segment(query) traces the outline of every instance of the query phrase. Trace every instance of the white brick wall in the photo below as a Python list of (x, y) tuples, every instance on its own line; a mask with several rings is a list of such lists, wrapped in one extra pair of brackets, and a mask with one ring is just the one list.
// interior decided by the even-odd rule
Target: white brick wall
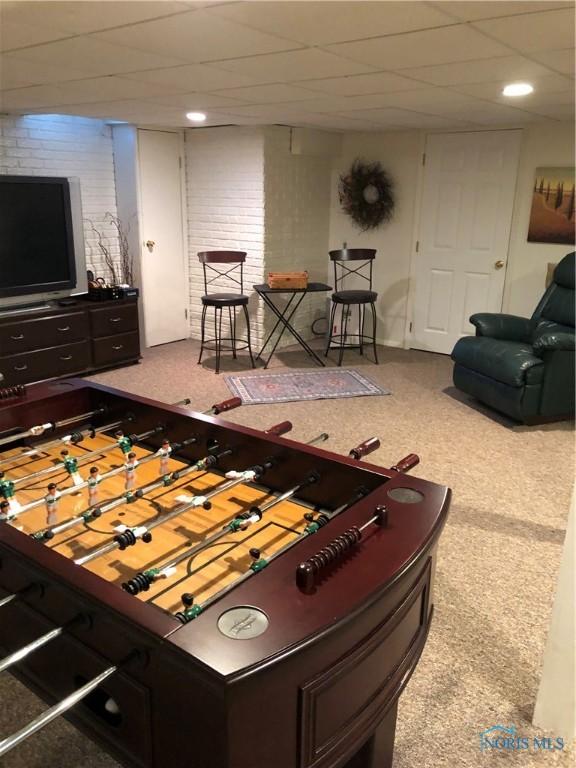
[(87, 267), (93, 269), (96, 274), (107, 277), (102, 256), (88, 220), (103, 234), (115, 258), (118, 256), (118, 243), (115, 229), (104, 219), (107, 211), (116, 216), (116, 202), (111, 129), (101, 121), (88, 118), (55, 115), (54, 116), (0, 117), (0, 173), (14, 175), (75, 176), (80, 178), (86, 245)]
[[(188, 226), (188, 242), (190, 273), (190, 324), (192, 337), (200, 338), (201, 296), (204, 292), (202, 269), (196, 254), (203, 250), (241, 250), (247, 252), (244, 274), (244, 291), (253, 294), (252, 285), (264, 281), (264, 141), (263, 130), (259, 128), (224, 128), (193, 129), (186, 131), (186, 163)], [(256, 297), (252, 295), (249, 307), (253, 337), (253, 350), (258, 350), (262, 337), (262, 325), (263, 311)]]
[[(204, 291), (201, 267), (197, 259), (198, 250), (246, 250), (245, 291), (251, 295), (250, 314), (255, 349), (259, 348), (274, 319), (252, 292), (252, 284), (265, 282), (268, 270), (308, 269), (312, 280), (327, 281), (330, 196), (330, 159), (290, 155), (290, 129), (281, 127), (211, 128), (186, 131), (186, 161), (190, 275), (190, 302), (191, 336), (200, 337), (201, 296)], [(310, 326), (314, 318), (325, 314), (325, 294), (305, 298), (298, 312), (296, 327), (308, 338), (312, 337)], [(289, 335), (282, 340), (282, 345), (294, 344), (294, 339)]]

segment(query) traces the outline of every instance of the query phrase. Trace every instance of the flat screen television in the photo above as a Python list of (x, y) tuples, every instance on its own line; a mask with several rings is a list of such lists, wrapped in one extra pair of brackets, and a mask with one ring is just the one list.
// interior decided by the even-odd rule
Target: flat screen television
[(0, 175), (0, 309), (34, 304), (87, 292), (83, 221), (79, 180), (74, 178)]

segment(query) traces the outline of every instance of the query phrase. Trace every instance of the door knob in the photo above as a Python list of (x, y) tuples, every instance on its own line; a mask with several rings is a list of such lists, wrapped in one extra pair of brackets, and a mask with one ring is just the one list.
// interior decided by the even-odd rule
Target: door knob
[(151, 240), (147, 240), (145, 243), (145, 245), (151, 253), (153, 250), (155, 245), (155, 241)]
[(495, 268), (497, 269), (501, 269), (504, 265), (504, 261), (502, 260), (497, 260), (494, 265)]

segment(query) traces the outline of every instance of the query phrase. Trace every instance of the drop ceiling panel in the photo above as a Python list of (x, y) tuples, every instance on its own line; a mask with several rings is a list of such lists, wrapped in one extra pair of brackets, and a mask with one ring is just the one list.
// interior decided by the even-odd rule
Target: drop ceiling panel
[[(401, 109), (387, 108), (382, 109), (364, 110), (347, 114), (345, 116), (353, 118), (362, 118), (367, 119), (385, 126), (392, 126), (412, 128), (444, 128), (451, 127), (458, 125), (459, 121), (454, 119), (445, 119), (437, 116), (426, 114), (422, 114)], [(460, 122), (460, 127), (464, 127)]]
[(177, 56), (185, 62), (195, 63), (267, 53), (298, 48), (298, 44), (254, 30), (215, 16), (206, 11), (201, 10), (187, 13), (159, 20), (142, 23), (96, 34), (97, 39), (167, 56)]
[(188, 111), (192, 111), (203, 110), (217, 107), (222, 108), (232, 109), (233, 106), (245, 104), (245, 100), (229, 98), (222, 95), (194, 92), (185, 94), (167, 94), (149, 99), (155, 103), (167, 106), (180, 107), (183, 115)]
[(491, 0), (484, 2), (477, 2), (473, 0), (449, 0), (445, 2), (434, 2), (435, 7), (462, 20), (469, 21), (494, 18), (561, 8), (571, 7), (572, 3), (568, 2), (555, 2), (551, 0), (544, 2), (537, 2), (530, 0), (522, 1)]
[(256, 103), (267, 102), (267, 103), (295, 101), (317, 98), (317, 94), (306, 89), (291, 85), (281, 84), (263, 85), (243, 88), (220, 90), (218, 94)]
[(478, 29), (521, 52), (544, 51), (552, 49), (570, 48), (574, 46), (574, 7), (562, 10), (552, 10), (544, 12), (477, 22), (473, 25)]
[(0, 67), (0, 89), (8, 89), (34, 85), (55, 83), (92, 77), (92, 73), (78, 69), (73, 69), (68, 67), (54, 66), (42, 62), (30, 61), (17, 54), (4, 54)]
[(281, 82), (305, 80), (310, 78), (331, 77), (368, 73), (373, 71), (373, 67), (346, 59), (327, 52), (316, 49), (304, 49), (302, 50), (236, 59), (219, 62), (213, 62), (213, 66), (221, 68), (228, 71), (237, 72), (257, 78), (267, 77), (267, 82)]
[(338, 44), (328, 47), (332, 52), (383, 69), (397, 70), (405, 68), (439, 64), (509, 55), (510, 50), (502, 44), (493, 41), (471, 28), (461, 25), (417, 32), (390, 37)]
[(167, 90), (188, 92), (195, 91), (208, 91), (227, 88), (233, 88), (260, 84), (264, 82), (268, 82), (266, 78), (249, 77), (238, 72), (228, 72), (208, 65), (196, 64), (190, 64), (177, 67), (136, 72), (130, 73), (127, 77), (145, 82), (162, 84)]
[(86, 36), (80, 36), (38, 46), (26, 50), (26, 58), (31, 61), (43, 62), (55, 66), (76, 68), (80, 66), (84, 70), (100, 75), (115, 74), (143, 69), (150, 69), (156, 67), (173, 66), (184, 62), (172, 57), (165, 57), (112, 44)]
[(307, 89), (314, 90), (325, 94), (347, 96), (372, 94), (426, 88), (427, 84), (392, 73), (381, 72), (371, 74), (334, 78), (307, 80), (303, 83)]
[(67, 32), (56, 30), (51, 30), (38, 26), (17, 23), (7, 22), (0, 15), (0, 50), (4, 51), (13, 50), (59, 39), (67, 37)]
[(191, 10), (185, 3), (166, 1), (159, 2), (134, 0), (135, 1), (117, 0), (105, 2), (94, 0), (87, 2), (72, 2), (30, 1), (2, 2), (2, 18), (8, 22), (24, 24), (37, 24), (46, 28), (63, 30), (71, 34), (80, 34), (164, 16), (174, 13)]
[(540, 62), (546, 66), (557, 71), (574, 77), (576, 64), (575, 63), (575, 54), (574, 47), (569, 49), (544, 51), (532, 54), (533, 58)]
[(460, 62), (457, 66), (453, 64), (446, 64), (435, 66), (411, 68), (402, 70), (401, 74), (436, 85), (441, 86), (498, 81), (508, 78), (512, 79), (540, 77), (550, 74), (549, 70), (544, 66), (518, 55), (495, 58)]
[(564, 104), (566, 105), (544, 105), (536, 107), (531, 110), (531, 114), (540, 116), (543, 118), (548, 118), (556, 120), (565, 121), (569, 120), (574, 122), (575, 116), (575, 110), (574, 105)]
[(358, 2), (250, 2), (226, 4), (213, 9), (212, 13), (254, 28), (311, 45), (323, 45), (337, 42), (398, 33), (440, 26), (453, 23), (453, 19), (427, 2)]

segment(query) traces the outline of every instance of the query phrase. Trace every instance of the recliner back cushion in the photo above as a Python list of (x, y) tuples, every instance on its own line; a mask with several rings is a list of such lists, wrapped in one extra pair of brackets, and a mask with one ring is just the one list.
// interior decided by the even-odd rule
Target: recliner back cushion
[(573, 288), (567, 288), (556, 283), (541, 311), (540, 317), (558, 324), (571, 327), (573, 329), (575, 325), (575, 293)]

